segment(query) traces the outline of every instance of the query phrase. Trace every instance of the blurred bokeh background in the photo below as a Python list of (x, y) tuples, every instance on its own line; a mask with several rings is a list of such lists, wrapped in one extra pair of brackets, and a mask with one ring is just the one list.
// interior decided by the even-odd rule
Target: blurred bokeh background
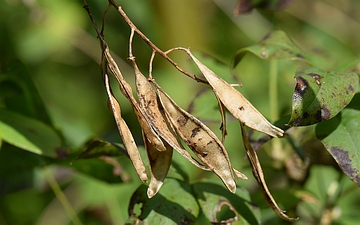
[[(304, 52), (318, 52), (318, 66), (324, 69), (339, 69), (346, 68), (358, 59), (360, 48), (360, 0), (296, 0), (285, 9), (274, 12), (254, 10), (246, 14), (235, 16), (233, 12), (236, 4), (236, 0), (154, 0), (150, 1), (134, 0), (130, 1), (118, 0), (118, 3), (141, 31), (156, 45), (163, 50), (179, 46), (191, 49), (222, 68), (226, 77), (231, 73), (230, 64), (233, 57), (239, 49), (256, 43), (272, 30), (279, 29), (285, 31)], [(64, 136), (65, 146), (72, 149), (80, 148), (88, 140), (94, 137), (115, 142), (121, 142), (113, 118), (106, 105), (107, 99), (100, 72), (99, 64), (101, 53), (96, 34), (81, 1), (65, 0), (2, 0), (0, 4), (0, 59), (2, 63), (13, 60), (19, 60), (25, 65), (41, 95), (56, 127)], [(127, 217), (126, 208), (133, 190), (139, 185), (138, 181), (128, 184), (111, 185), (65, 169), (62, 174), (57, 174), (59, 179), (63, 176), (69, 179), (64, 181), (64, 191), (74, 205), (75, 211), (87, 210), (83, 218), (91, 218), (83, 224), (123, 224)], [(70, 224), (65, 213), (50, 191), (48, 191), (42, 170), (34, 169), (32, 186), (15, 190), (0, 194), (1, 203), (0, 224)], [(293, 78), (296, 67), (295, 63), (284, 62), (279, 69), (279, 102), (277, 115), (271, 115), (269, 108), (269, 81), (268, 77), (270, 64), (251, 55), (246, 55), (243, 60), (235, 69), (239, 83), (243, 85), (240, 91), (272, 122), (291, 113), (291, 100), (295, 82)], [(188, 108), (196, 95), (204, 86), (181, 74), (158, 55), (154, 63), (154, 75), (160, 85), (184, 108)], [(133, 85), (134, 73), (127, 60), (128, 54), (129, 27), (112, 7), (106, 16), (105, 37), (126, 79)], [(230, 119), (226, 144), (234, 166), (241, 169), (251, 176), (251, 171), (245, 159), (238, 123)], [(116, 83), (113, 79), (113, 88), (122, 106), (123, 115), (138, 142), (141, 143), (141, 134), (131, 107), (118, 91)], [(141, 70), (147, 74), (151, 50), (140, 38), (134, 37), (134, 54)], [(97, 22), (101, 24), (102, 15), (107, 6), (107, 0), (89, 0), (88, 3)], [(202, 178), (203, 174), (182, 159), (176, 152), (174, 158), (185, 164), (185, 170), (189, 171), (191, 181)], [(171, 57), (186, 69), (192, 70), (184, 53), (171, 53)], [(316, 168), (315, 174), (337, 174), (333, 168), (328, 169)], [(278, 183), (276, 169), (272, 169), (268, 175), (274, 186)], [(256, 184), (252, 178), (250, 181), (239, 181), (239, 185), (255, 189)], [(271, 158), (269, 151), (262, 156), (265, 169)], [(273, 218), (272, 211), (264, 209), (264, 218)], [(219, 134), (219, 123), (208, 123)], [(199, 106), (199, 117), (206, 115)], [(352, 213), (351, 217), (355, 221), (360, 218)], [(353, 185), (344, 178), (345, 185)], [(344, 205), (360, 205), (352, 202)], [(324, 183), (331, 184), (331, 178)], [(214, 108), (217, 102), (213, 101)]]

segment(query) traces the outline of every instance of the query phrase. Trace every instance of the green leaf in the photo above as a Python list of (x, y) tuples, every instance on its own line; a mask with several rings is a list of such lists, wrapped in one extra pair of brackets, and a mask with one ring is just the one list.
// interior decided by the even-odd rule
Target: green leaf
[(11, 110), (22, 114), (28, 116), (41, 120), (46, 123), (50, 125), (52, 124), (49, 116), (46, 110), (46, 108), (34, 83), (24, 64), (19, 61), (12, 61), (2, 66), (0, 77), (0, 101), (3, 100), (7, 108)]
[(256, 44), (239, 50), (236, 54), (233, 63), (233, 68), (238, 64), (246, 52), (249, 52), (262, 59), (271, 60), (284, 60), (282, 59), (291, 60), (302, 60), (307, 61), (303, 53), (295, 44), (286, 33), (280, 30), (276, 30), (267, 35), (263, 40)]
[(55, 158), (58, 157), (62, 157), (63, 150), (61, 149), (62, 143), (60, 138), (56, 132), (50, 127), (42, 122), (32, 118), (28, 117), (22, 115), (8, 110), (0, 107), (0, 139), (8, 143), (18, 147), (25, 150), (41, 155)]
[(75, 160), (82, 159), (92, 158), (96, 158), (102, 156), (116, 156), (127, 155), (127, 153), (125, 149), (121, 146), (119, 146), (103, 140), (91, 140), (86, 143), (85, 144), (85, 150), (78, 155)]
[(319, 123), (316, 127), (316, 135), (319, 140), (323, 143), (325, 147), (336, 161), (345, 174), (354, 182), (360, 187), (360, 158), (359, 154), (360, 144), (360, 122), (360, 111), (354, 109), (350, 109), (346, 108), (339, 115), (334, 118), (330, 120)]
[(296, 73), (296, 85), (293, 96), (292, 113), (288, 126), (302, 126), (314, 124), (322, 121), (331, 119), (339, 113), (345, 106), (349, 104), (358, 88), (358, 74), (352, 73), (326, 72), (316, 68), (310, 67), (303, 68), (300, 68)]
[(220, 224), (220, 222), (224, 223), (225, 221), (234, 225), (241, 224), (260, 224), (260, 213), (250, 202), (250, 195), (246, 190), (241, 188), (237, 188), (235, 195), (231, 193), (226, 189), (222, 186), (214, 183), (206, 182), (199, 182), (192, 185), (194, 191), (199, 203), (202, 210), (208, 220), (213, 224)]
[[(142, 185), (136, 190), (131, 199), (129, 209), (130, 217), (126, 224), (168, 224), (194, 224), (195, 221), (199, 214), (199, 207), (196, 200), (192, 194), (190, 185), (184, 182), (175, 179), (167, 178), (158, 194), (150, 199), (147, 196), (147, 186)], [(137, 209), (141, 205), (141, 212), (137, 212), (136, 207)]]

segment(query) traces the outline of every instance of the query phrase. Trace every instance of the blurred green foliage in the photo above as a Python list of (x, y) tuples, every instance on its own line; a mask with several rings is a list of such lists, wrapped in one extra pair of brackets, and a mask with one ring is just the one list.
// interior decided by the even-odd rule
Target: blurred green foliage
[[(14, 120), (31, 135), (40, 130), (48, 135), (43, 142), (48, 154), (34, 154), (36, 146), (24, 147), (21, 138), (13, 143), (2, 141), (5, 133), (0, 133), (0, 224), (74, 224), (76, 220), (71, 220), (60, 202), (61, 198), (51, 185), (51, 177), (55, 178), (71, 207), (83, 224), (122, 224), (131, 220), (127, 211), (131, 198), (142, 198), (140, 194), (132, 197), (133, 193), (144, 192), (128, 158), (121, 154), (113, 156), (114, 146), (107, 146), (108, 142), (121, 143), (115, 123), (106, 106), (106, 96), (98, 64), (100, 60), (100, 47), (92, 26), (81, 1), (34, 1), (6, 0), (0, 2), (0, 103), (1, 111), (11, 110), (19, 114)], [(230, 63), (238, 50), (258, 42), (271, 31), (278, 29), (285, 31), (305, 53), (307, 58), (322, 70), (353, 71), (358, 73), (360, 42), (357, 35), (360, 31), (360, 2), (353, 0), (310, 0), (296, 1), (283, 11), (269, 12), (255, 9), (248, 14), (233, 16), (235, 1), (176, 0), (128, 1), (118, 0), (120, 4), (135, 24), (162, 50), (177, 46), (188, 47), (199, 53), (210, 68), (217, 72), (229, 82), (242, 84), (241, 92), (272, 122), (291, 114), (292, 98), (295, 84), (294, 75), (300, 63), (280, 60), (275, 63), (259, 59), (254, 54), (245, 54), (234, 70), (230, 72)], [(315, 126), (308, 126), (289, 131), (291, 140), (275, 140), (266, 144), (258, 152), (269, 187), (281, 208), (286, 209), (290, 215), (301, 217), (295, 224), (353, 224), (360, 220), (357, 210), (360, 204), (360, 190), (344, 175), (330, 155), (314, 136)], [(215, 114), (217, 103), (206, 94), (195, 98), (204, 87), (181, 74), (157, 56), (154, 63), (154, 75), (161, 86), (184, 108), (194, 105), (192, 113), (205, 121), (207, 125), (219, 134), (220, 116)], [(253, 205), (254, 211), (244, 217), (247, 223), (261, 220), (261, 224), (285, 224), (266, 204), (248, 165), (240, 138), (239, 124), (229, 116), (228, 133), (225, 143), (234, 166), (248, 176), (250, 180), (239, 180), (237, 198), (241, 198), (245, 207)], [(216, 194), (206, 189), (206, 185), (215, 175), (200, 171), (175, 152), (174, 162), (159, 197), (169, 196), (174, 185), (184, 185), (189, 193), (184, 193), (193, 201), (193, 196), (204, 194), (216, 199), (229, 196), (221, 184), (216, 185)], [(133, 69), (127, 64), (129, 28), (113, 8), (108, 12), (105, 31), (106, 38), (126, 79), (133, 85)], [(113, 88), (122, 106), (123, 115), (133, 133), (137, 143), (142, 144), (140, 128), (130, 106), (120, 94), (117, 88)], [(151, 50), (140, 38), (134, 38), (133, 47), (140, 69), (147, 71)], [(111, 156), (87, 159), (78, 156), (83, 153), (104, 145)], [(106, 1), (90, 0), (89, 4), (95, 17), (99, 22), (107, 5)], [(198, 207), (190, 204), (194, 211), (191, 217), (198, 224), (208, 224), (209, 213), (201, 213)], [(311, 165), (309, 170), (302, 170), (303, 163), (297, 158), (293, 159), (293, 148), (309, 156)], [(271, 99), (272, 92), (269, 78), (274, 68), (277, 74), (277, 100)], [(192, 70), (183, 54), (171, 53), (171, 57), (186, 69)], [(358, 105), (358, 100), (349, 104), (355, 109)], [(209, 107), (209, 113), (204, 112), (204, 107)], [(140, 215), (140, 205), (135, 214)], [(353, 154), (357, 154), (356, 149), (352, 149)], [(297, 171), (302, 179), (297, 179)], [(118, 87), (114, 80), (113, 87)]]

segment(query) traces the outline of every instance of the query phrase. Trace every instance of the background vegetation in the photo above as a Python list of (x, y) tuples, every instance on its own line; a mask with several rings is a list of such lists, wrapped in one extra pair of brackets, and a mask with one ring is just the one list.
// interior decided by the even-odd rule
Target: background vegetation
[[(100, 47), (91, 23), (81, 1), (34, 1), (6, 0), (0, 2), (0, 46), (1, 74), (16, 74), (10, 79), (2, 75), (0, 82), (0, 106), (18, 112), (20, 116), (8, 117), (20, 124), (34, 123), (39, 132), (46, 135), (40, 137), (41, 146), (22, 148), (19, 144), (2, 141), (5, 131), (0, 129), (0, 224), (77, 224), (76, 217), (71, 220), (68, 215), (77, 214), (82, 224), (123, 224), (130, 218), (127, 211), (133, 192), (144, 190), (134, 172), (129, 160), (125, 156), (73, 160), (92, 143), (91, 148), (107, 148), (112, 154), (114, 147), (104, 142), (92, 142), (95, 138), (114, 143), (121, 143), (114, 120), (106, 105), (107, 98), (100, 73)], [(360, 32), (360, 2), (353, 0), (296, 1), (283, 11), (267, 12), (255, 10), (248, 14), (233, 16), (235, 1), (176, 0), (172, 1), (161, 0), (147, 1), (117, 1), (137, 26), (162, 50), (178, 46), (189, 47), (200, 54), (210, 67), (221, 75), (230, 76), (230, 61), (239, 49), (256, 44), (272, 30), (284, 30), (301, 49), (309, 54), (319, 67), (325, 70), (358, 70), (360, 43), (358, 36)], [(284, 140), (267, 143), (258, 153), (270, 189), (282, 209), (286, 209), (291, 215), (301, 217), (297, 224), (353, 224), (359, 221), (360, 191), (340, 169), (322, 145), (314, 136), (315, 126), (298, 127), (293, 131), (294, 145), (302, 149), (310, 159), (309, 171), (293, 158), (293, 146)], [(228, 80), (243, 84), (241, 91), (271, 122), (290, 115), (295, 84), (294, 76), (299, 63), (286, 61), (273, 62), (262, 60), (251, 54), (246, 54), (235, 70), (238, 80)], [(196, 96), (204, 87), (179, 73), (162, 59), (156, 58), (154, 66), (154, 75), (161, 86), (184, 108), (194, 105), (192, 113), (205, 121), (218, 135), (220, 120), (215, 112), (216, 102), (207, 95)], [(256, 223), (261, 219), (261, 224), (280, 224), (285, 222), (279, 219), (264, 201), (245, 156), (238, 123), (229, 118), (228, 133), (225, 143), (234, 167), (246, 174), (250, 180), (238, 180), (239, 196), (250, 201), (255, 207), (253, 212)], [(106, 22), (106, 38), (126, 79), (133, 84), (134, 72), (126, 60), (128, 53), (129, 28), (115, 10), (110, 10)], [(218, 178), (211, 173), (205, 173), (190, 164), (178, 154), (174, 153), (175, 164), (168, 176), (184, 180), (201, 190), (207, 182), (217, 182)], [(131, 129), (136, 140), (141, 145), (141, 132), (130, 106), (119, 93), (114, 82), (114, 89), (122, 106), (123, 115)], [(141, 69), (146, 72), (151, 51), (139, 38), (134, 38), (134, 54)], [(95, 18), (100, 19), (107, 5), (106, 1), (93, 1), (89, 1)], [(171, 198), (169, 191), (178, 180), (166, 178), (162, 195)], [(274, 102), (270, 76), (273, 70), (277, 71), (277, 97)], [(172, 58), (187, 69), (187, 57), (175, 53)], [(52, 159), (54, 152), (46, 152), (41, 156), (35, 153), (37, 147), (41, 149), (56, 148), (57, 159)], [(197, 224), (209, 223), (204, 214), (200, 214)], [(223, 216), (219, 215), (219, 220), (231, 217), (225, 208)], [(135, 212), (139, 214), (141, 205), (135, 205)], [(221, 189), (219, 193), (226, 195), (227, 191)], [(297, 176), (291, 172), (305, 173)]]

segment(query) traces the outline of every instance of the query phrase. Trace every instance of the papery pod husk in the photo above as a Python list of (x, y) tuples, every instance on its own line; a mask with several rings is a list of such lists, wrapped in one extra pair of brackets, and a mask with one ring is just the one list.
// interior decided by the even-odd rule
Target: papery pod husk
[(172, 124), (178, 134), (201, 161), (210, 168), (213, 172), (219, 176), (229, 190), (234, 193), (236, 190), (236, 185), (233, 171), (227, 151), (221, 142), (212, 131), (196, 118), (178, 106), (161, 88), (156, 85), (161, 103), (168, 119)]
[(144, 113), (145, 117), (152, 128), (165, 142), (164, 143), (166, 146), (166, 142), (188, 160), (193, 164), (199, 168), (205, 170), (209, 170), (209, 168), (201, 164), (188, 153), (179, 142), (173, 131), (171, 129), (165, 119), (164, 114), (160, 109), (158, 102), (158, 97), (152, 85), (146, 77), (139, 71), (138, 67), (134, 64), (136, 79), (136, 86), (139, 102), (140, 107)]
[(108, 65), (109, 68), (116, 78), (119, 84), (120, 90), (125, 97), (129, 100), (136, 116), (137, 116), (139, 123), (142, 129), (147, 135), (147, 137), (152, 144), (159, 150), (161, 151), (165, 151), (166, 149), (161, 139), (160, 138), (152, 128), (149, 124), (144, 115), (132, 93), (132, 89), (131, 87), (126, 81), (123, 77), (120, 70), (117, 65), (115, 61), (112, 57), (107, 46), (106, 47), (104, 51), (104, 52)]
[(158, 151), (148, 140), (146, 136), (147, 135), (143, 133), (143, 137), (147, 154), (149, 161), (150, 170), (151, 176), (150, 183), (147, 192), (148, 197), (151, 198), (158, 193), (166, 177), (172, 161), (173, 150), (171, 146), (166, 143), (165, 142), (166, 147), (166, 151)]
[(124, 145), (126, 149), (130, 159), (139, 177), (142, 182), (146, 183), (148, 179), (145, 166), (142, 160), (139, 152), (131, 132), (123, 118), (121, 116), (121, 111), (120, 106), (116, 99), (112, 94), (108, 76), (106, 73), (104, 77), (105, 85), (109, 101), (109, 105), (114, 116), (120, 135)]
[(202, 73), (213, 89), (214, 92), (224, 105), (234, 117), (247, 126), (251, 128), (267, 134), (274, 137), (279, 137), (283, 136), (284, 131), (277, 127), (271, 124), (250, 102), (238, 91), (208, 68), (197, 59), (192, 54), (188, 49), (183, 49), (191, 58)]

